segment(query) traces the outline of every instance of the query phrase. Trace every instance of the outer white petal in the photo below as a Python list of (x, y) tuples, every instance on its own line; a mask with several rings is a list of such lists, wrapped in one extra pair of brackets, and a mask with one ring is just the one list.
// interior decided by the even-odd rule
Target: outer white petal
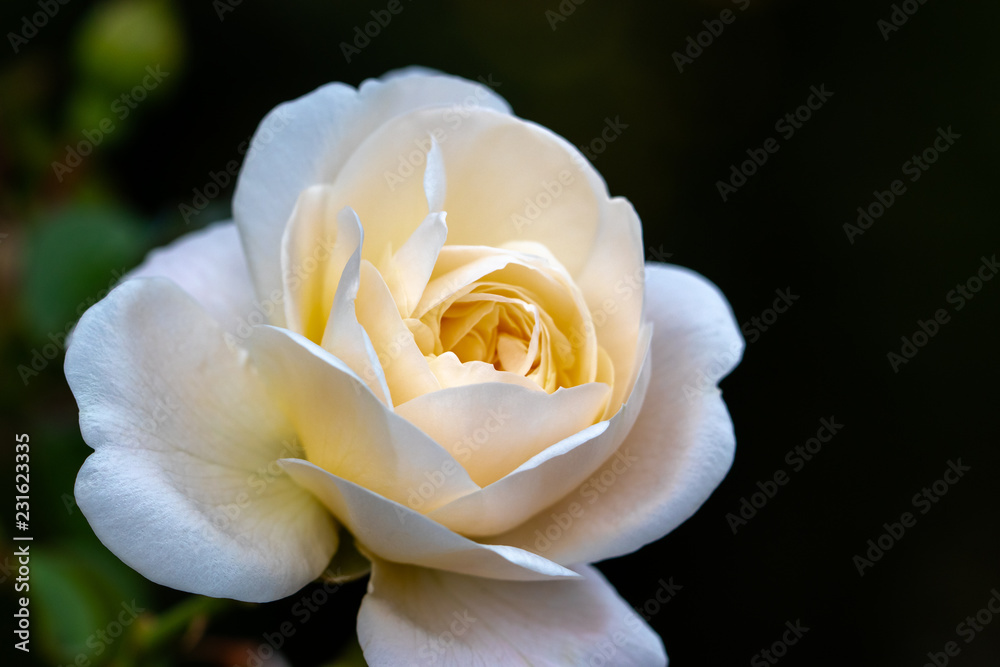
[(429, 75), (418, 69), (394, 73), (382, 80), (367, 79), (358, 89), (339, 83), (329, 84), (293, 101), (278, 106), (265, 117), (254, 136), (238, 180), (233, 204), (234, 214), (246, 248), (257, 294), (266, 295), (281, 288), (280, 245), (283, 230), (300, 192), (310, 185), (335, 182), (347, 159), (363, 141), (379, 127), (397, 115), (428, 106), (449, 107), (462, 111), (479, 107), (510, 113), (506, 102), (483, 85), (451, 76)]
[[(575, 573), (531, 552), (504, 545), (483, 545), (463, 537), (404, 505), (392, 501), (352, 482), (332, 474), (307, 461), (299, 459), (283, 459), (281, 463), (295, 480), (312, 491), (343, 523), (367, 552), (391, 561), (492, 578), (527, 581), (575, 577)], [(439, 475), (448, 471), (432, 471)], [(436, 477), (428, 476), (429, 484)]]
[(233, 333), (248, 326), (246, 321), (257, 308), (254, 299), (255, 294), (237, 228), (232, 221), (216, 223), (185, 235), (166, 246), (152, 250), (141, 265), (126, 275), (126, 279), (142, 277), (163, 277), (171, 279), (198, 301), (228, 332)]
[(336, 524), (325, 508), (309, 493), (283, 474), (275, 461), (299, 451), (290, 428), (241, 353), (226, 346), (221, 327), (181, 289), (164, 278), (129, 280), (84, 314), (73, 335), (66, 358), (66, 375), (80, 408), (82, 436), (95, 451), (81, 469), (76, 482), (76, 501), (103, 543), (130, 566), (157, 583), (200, 594), (260, 602), (277, 599), (293, 593), (323, 572), (337, 546)]
[(575, 569), (585, 578), (566, 581), (526, 582), (497, 581), (375, 561), (367, 597), (363, 600), (358, 619), (358, 635), (367, 663), (373, 667), (432, 665), (467, 667), (475, 665), (533, 666), (612, 665), (619, 667), (664, 667), (668, 662), (661, 640), (594, 567), (584, 566)]
[[(716, 488), (731, 467), (735, 445), (734, 427), (716, 384), (741, 360), (743, 341), (728, 303), (716, 287), (698, 274), (681, 268), (649, 263), (646, 274), (646, 317), (654, 323), (651, 354), (653, 370), (643, 409), (620, 450), (629, 452), (635, 463), (624, 470), (611, 459), (596, 474), (604, 491), (594, 492), (583, 513), (568, 528), (550, 531), (559, 535), (543, 553), (559, 563), (591, 562), (629, 553), (665, 535), (691, 516)], [(554, 525), (553, 515), (561, 515), (586, 492), (582, 484), (575, 492), (516, 529), (490, 541), (520, 545), (534, 544), (539, 530), (543, 534)]]

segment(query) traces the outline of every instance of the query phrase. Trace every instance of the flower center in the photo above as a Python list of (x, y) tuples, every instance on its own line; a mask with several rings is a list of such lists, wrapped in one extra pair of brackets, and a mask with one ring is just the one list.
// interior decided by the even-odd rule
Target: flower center
[(407, 321), (422, 353), (430, 359), (451, 352), (464, 364), (479, 362), (489, 364), (497, 371), (516, 374), (532, 381), (547, 392), (594, 381), (597, 374), (597, 348), (589, 313), (570, 281), (557, 270), (542, 262), (528, 263), (519, 255), (519, 261), (509, 263), (441, 296), (440, 300), (418, 318)]
[(540, 338), (547, 335), (537, 306), (525, 300), (516, 290), (500, 286), (478, 285), (470, 293), (455, 300), (443, 314), (440, 323), (440, 335), (443, 348), (455, 353), (461, 361), (483, 361), (491, 364), (498, 370), (525, 375), (537, 370), (541, 361)]

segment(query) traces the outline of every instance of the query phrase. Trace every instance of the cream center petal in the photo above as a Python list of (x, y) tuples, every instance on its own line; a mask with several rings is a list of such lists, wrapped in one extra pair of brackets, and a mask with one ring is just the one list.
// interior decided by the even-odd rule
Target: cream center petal
[(363, 233), (356, 215), (351, 209), (340, 206), (332, 195), (332, 189), (325, 185), (315, 185), (303, 191), (285, 228), (281, 249), (284, 290), (271, 296), (271, 301), (283, 307), (288, 328), (317, 343), (321, 341), (340, 280), (349, 260), (361, 244)]
[[(433, 273), (408, 323), (422, 353), (432, 360), (450, 354), (481, 381), (511, 382), (514, 376), (526, 379), (542, 390), (550, 393), (562, 387), (571, 387), (595, 381), (608, 382), (589, 312), (582, 296), (565, 270), (545, 248), (525, 244), (509, 248), (481, 248), (466, 246), (446, 246), (441, 249)], [(473, 383), (462, 378), (456, 382), (454, 364), (450, 362), (440, 368), (447, 377), (438, 376), (443, 387)], [(483, 364), (491, 367), (496, 377), (484, 377)]]
[(440, 337), (442, 347), (455, 353), (461, 361), (482, 361), (491, 364), (498, 370), (525, 375), (538, 368), (540, 360), (539, 343), (541, 324), (537, 306), (519, 299), (475, 291), (458, 299), (443, 314), (440, 324)]

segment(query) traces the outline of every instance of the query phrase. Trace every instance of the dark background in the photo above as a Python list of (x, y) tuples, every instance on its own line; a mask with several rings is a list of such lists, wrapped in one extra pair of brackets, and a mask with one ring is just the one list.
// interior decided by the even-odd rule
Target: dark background
[[(1000, 280), (988, 281), (960, 310), (947, 296), (1000, 250), (995, 196), (1000, 143), (996, 4), (928, 0), (886, 39), (878, 24), (894, 11), (890, 2), (744, 2), (561, 2), (554, 0), (480, 3), (402, 0), (403, 10), (347, 62), (341, 46), (388, 3), (331, 3), (89, 2), (70, 0), (15, 54), (8, 35), (0, 46), (0, 325), (4, 451), (13, 451), (13, 433), (29, 432), (33, 448), (35, 664), (65, 664), (126, 599), (160, 615), (185, 596), (141, 580), (102, 548), (70, 501), (75, 473), (89, 451), (76, 431), (76, 411), (56, 354), (36, 376), (21, 372), (74, 314), (150, 248), (228, 214), (231, 185), (187, 226), (178, 210), (232, 159), (268, 109), (329, 81), (359, 82), (397, 67), (420, 64), (472, 79), (491, 76), (516, 113), (585, 146), (599, 136), (608, 118), (628, 126), (593, 159), (614, 194), (630, 198), (643, 220), (647, 255), (696, 269), (722, 288), (747, 334), (746, 358), (722, 386), (737, 432), (736, 462), (727, 478), (696, 516), (658, 543), (601, 566), (629, 603), (642, 607), (670, 577), (684, 588), (650, 618), (675, 666), (769, 664), (755, 654), (780, 640), (787, 620), (810, 628), (779, 662), (791, 665), (923, 665), (950, 640), (961, 648), (948, 664), (969, 667), (1000, 663), (1000, 617), (966, 643), (957, 625), (984, 608), (999, 580), (996, 314)], [(158, 664), (223, 664), (277, 628), (299, 596), (262, 607), (235, 606), (212, 617), (199, 644), (197, 626), (159, 652)], [(346, 586), (281, 649), (295, 666), (326, 665), (351, 637), (364, 582)], [(59, 182), (51, 165), (108, 114), (112, 101), (141, 80), (145, 66), (158, 64), (171, 74), (127, 117), (85, 160)], [(725, 202), (716, 185), (771, 136), (781, 147)], [(898, 178), (907, 189), (853, 244), (843, 228)], [(861, 577), (854, 560), (908, 510), (917, 520)], [(734, 534), (727, 518), (781, 469), (790, 480)], [(971, 469), (922, 515), (910, 500), (959, 460)], [(940, 308), (950, 317), (912, 358), (894, 370), (888, 359)], [(674, 58), (725, 8), (736, 18), (680, 72)], [(915, 183), (902, 164), (931, 146), (941, 128), (961, 135)], [(784, 457), (816, 434), (824, 417), (844, 427), (797, 472)], [(812, 85), (834, 94), (789, 138), (774, 123), (806, 102)], [(38, 3), (17, 1), (0, 8), (0, 31), (19, 32)], [(786, 288), (799, 299), (774, 321), (766, 311)], [(0, 534), (12, 533), (13, 509), (5, 506)], [(98, 664), (128, 644), (122, 640), (91, 660)], [(9, 579), (2, 589), (5, 610), (15, 605)], [(754, 316), (773, 323), (750, 334)]]

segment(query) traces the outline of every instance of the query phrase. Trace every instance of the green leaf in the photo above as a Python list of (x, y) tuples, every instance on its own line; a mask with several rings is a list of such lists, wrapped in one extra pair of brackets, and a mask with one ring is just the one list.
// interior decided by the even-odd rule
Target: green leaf
[(134, 217), (121, 210), (108, 207), (87, 205), (65, 209), (31, 229), (26, 240), (26, 262), (23, 278), (22, 307), (29, 335), (35, 342), (62, 345), (61, 341), (86, 309), (105, 295), (118, 281), (124, 272), (132, 268), (141, 258), (146, 243), (140, 224)]

